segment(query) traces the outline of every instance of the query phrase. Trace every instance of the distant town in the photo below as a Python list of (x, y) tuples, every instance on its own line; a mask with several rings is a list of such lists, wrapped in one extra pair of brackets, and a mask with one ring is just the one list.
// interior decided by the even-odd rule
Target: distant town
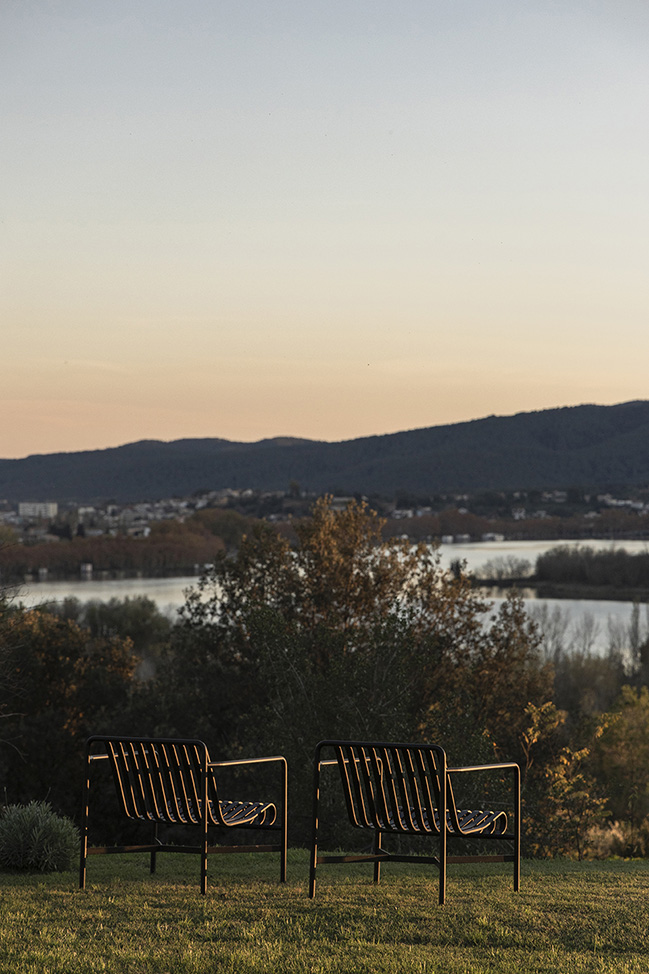
[[(176, 497), (130, 504), (64, 505), (54, 501), (0, 501), (0, 570), (3, 579), (90, 576), (111, 577), (124, 574), (166, 575), (192, 571), (213, 558), (217, 550), (235, 549), (241, 537), (255, 521), (261, 520), (290, 536), (294, 520), (307, 516), (316, 496), (302, 491), (296, 482), (284, 491), (261, 491), (250, 489), (203, 490), (187, 497)], [(421, 497), (404, 494), (395, 498), (331, 496), (332, 507), (340, 510), (353, 500), (363, 500), (385, 519), (384, 534), (419, 541), (458, 543), (511, 540), (607, 538), (613, 540), (649, 538), (649, 491), (637, 491), (630, 496), (590, 495), (575, 488), (566, 490), (464, 493)]]
[[(296, 517), (306, 516), (317, 494), (301, 492), (297, 484), (286, 491), (264, 491), (234, 488), (201, 492), (189, 497), (176, 497), (130, 504), (106, 503), (102, 505), (61, 505), (55, 501), (22, 501), (15, 504), (0, 499), (0, 524), (15, 532), (14, 539), (25, 543), (52, 542), (75, 535), (86, 537), (121, 534), (134, 537), (148, 537), (153, 523), (172, 520), (182, 523), (195, 512), (211, 508), (228, 509), (273, 523), (289, 523)], [(624, 519), (625, 530), (645, 534), (644, 518), (649, 518), (649, 491), (638, 492), (638, 496), (614, 497), (610, 493), (591, 495), (571, 490), (464, 493), (441, 495), (432, 498), (398, 497), (394, 500), (372, 497), (369, 504), (388, 520), (404, 522), (456, 514), (510, 522), (519, 526), (513, 533), (519, 534), (521, 522), (582, 519), (594, 526), (603, 521), (605, 533), (609, 533), (616, 519), (610, 517), (611, 511), (633, 516), (631, 523)], [(354, 499), (369, 499), (350, 496), (332, 496), (331, 501), (333, 509), (341, 509)], [(470, 540), (489, 540), (477, 536), (469, 531)], [(409, 533), (408, 526), (404, 524), (402, 533)]]

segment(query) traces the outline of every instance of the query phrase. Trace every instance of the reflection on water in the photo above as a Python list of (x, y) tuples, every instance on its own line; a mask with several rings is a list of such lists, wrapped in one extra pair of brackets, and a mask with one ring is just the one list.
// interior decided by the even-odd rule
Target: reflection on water
[(185, 600), (185, 593), (198, 580), (193, 576), (149, 579), (137, 578), (114, 580), (59, 581), (31, 583), (21, 586), (16, 593), (16, 598), (27, 606), (60, 604), (67, 598), (75, 598), (83, 602), (93, 600), (108, 601), (114, 598), (121, 599), (145, 596), (153, 600), (161, 611), (170, 616), (174, 615)]
[(468, 571), (477, 571), (488, 561), (498, 558), (516, 557), (516, 559), (527, 560), (533, 568), (538, 557), (552, 549), (564, 544), (574, 547), (587, 546), (597, 551), (623, 548), (630, 553), (643, 553), (649, 550), (646, 540), (633, 540), (614, 543), (602, 540), (574, 541), (555, 541), (538, 541), (524, 542), (512, 541), (441, 545), (440, 550), (443, 565), (448, 568), (452, 561), (458, 559), (465, 561)]
[[(50, 582), (36, 582), (23, 585), (17, 592), (17, 598), (27, 606), (62, 602), (65, 598), (74, 597), (82, 601), (145, 596), (153, 600), (161, 611), (173, 619), (184, 601), (187, 589), (196, 583), (196, 577), (190, 576), (181, 578), (101, 580)], [(623, 639), (621, 632), (631, 624), (632, 603), (589, 600), (536, 599), (530, 589), (521, 593), (532, 612), (546, 606), (548, 612), (561, 612), (574, 633), (578, 631), (593, 633), (592, 651), (605, 653), (612, 641)], [(447, 569), (456, 558), (465, 561), (468, 571), (476, 571), (490, 559), (511, 556), (529, 561), (533, 567), (538, 556), (563, 542), (490, 542), (470, 544), (442, 545), (440, 549), (442, 564)], [(647, 543), (643, 541), (629, 541), (615, 546), (634, 553), (647, 551)], [(587, 541), (588, 545), (598, 550), (611, 548), (611, 542)], [(502, 592), (488, 595), (495, 608), (503, 601)]]

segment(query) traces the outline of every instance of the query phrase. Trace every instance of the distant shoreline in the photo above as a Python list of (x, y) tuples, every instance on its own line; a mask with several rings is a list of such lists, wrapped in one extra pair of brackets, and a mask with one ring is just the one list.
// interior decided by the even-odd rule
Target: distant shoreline
[[(487, 598), (500, 597), (512, 590), (518, 590), (523, 597), (527, 598), (575, 601), (600, 601), (649, 603), (649, 589), (645, 587), (631, 587), (566, 583), (539, 582), (532, 576), (508, 579), (493, 579), (472, 577), (472, 586), (484, 593)], [(184, 581), (188, 587), (198, 582), (200, 574), (191, 574), (184, 572), (149, 575), (121, 572), (99, 572), (91, 578), (83, 579), (76, 575), (52, 577), (40, 580), (36, 577), (6, 582), (6, 589), (18, 592), (25, 584), (35, 594), (40, 587), (69, 585), (82, 592), (85, 586), (100, 587), (105, 585), (107, 590), (114, 585), (142, 582), (159, 583)], [(97, 598), (95, 593), (88, 598)]]
[(642, 587), (626, 587), (598, 585), (581, 585), (574, 583), (560, 583), (538, 582), (532, 577), (514, 579), (491, 579), (475, 578), (472, 583), (474, 588), (490, 592), (494, 595), (514, 589), (526, 593), (533, 593), (533, 597), (539, 599), (553, 599), (577, 601), (604, 601), (649, 603), (649, 589)]

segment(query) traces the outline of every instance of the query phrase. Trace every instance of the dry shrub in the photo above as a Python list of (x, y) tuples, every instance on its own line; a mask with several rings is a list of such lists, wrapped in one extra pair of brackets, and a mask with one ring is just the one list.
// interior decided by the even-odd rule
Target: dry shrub
[(644, 858), (649, 850), (649, 817), (637, 826), (632, 826), (629, 822), (621, 821), (613, 821), (590, 828), (587, 837), (587, 853), (589, 858), (596, 859), (605, 859), (613, 857), (626, 858)]

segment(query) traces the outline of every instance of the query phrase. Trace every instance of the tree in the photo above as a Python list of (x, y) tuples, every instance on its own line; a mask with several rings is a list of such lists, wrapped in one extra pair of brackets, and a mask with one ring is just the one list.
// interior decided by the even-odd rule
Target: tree
[[(315, 503), (311, 517), (295, 525), (297, 546), (261, 524), (243, 539), (235, 557), (220, 557), (187, 599), (168, 665), (169, 686), (186, 688), (182, 712), (190, 711), (225, 749), (272, 747), (288, 755), (291, 766), (303, 771), (292, 787), (292, 809), (305, 816), (308, 803), (308, 769), (316, 742), (327, 737), (415, 739), (430, 735), (451, 750), (453, 761), (474, 760), (518, 747), (517, 733), (528, 701), (542, 702), (550, 692), (551, 672), (539, 660), (537, 631), (524, 614), (520, 601), (513, 597), (491, 618), (467, 576), (444, 571), (436, 548), (394, 540), (381, 541), (383, 521), (363, 503), (353, 502), (343, 511), (334, 511), (326, 497)], [(211, 701), (200, 705), (201, 695), (209, 685)]]
[(526, 725), (520, 736), (525, 759), (522, 763), (523, 807), (523, 830), (526, 853), (539, 856), (575, 856), (580, 860), (585, 857), (590, 832), (602, 822), (606, 814), (606, 799), (599, 793), (593, 772), (592, 749), (607, 724), (605, 719), (593, 728), (590, 746), (578, 749), (562, 744), (561, 730), (565, 724), (566, 713), (557, 709), (552, 702), (548, 701), (540, 706), (529, 704), (525, 711)]
[(605, 816), (607, 800), (597, 794), (595, 779), (589, 770), (590, 748), (575, 750), (565, 746), (559, 755), (557, 761), (548, 768), (546, 774), (548, 787), (547, 792), (548, 818), (545, 848), (553, 855), (575, 855), (580, 861), (585, 857), (589, 831), (601, 823)]
[(0, 750), (0, 768), (8, 800), (15, 802), (47, 799), (67, 816), (78, 813), (78, 789), (71, 783), (79, 781), (85, 740), (91, 734), (114, 728), (127, 704), (137, 661), (130, 640), (116, 637), (95, 639), (73, 620), (61, 618), (41, 610), (5, 605), (0, 630), (1, 643), (12, 660), (12, 683), (5, 695), (7, 734), (12, 746)]
[[(156, 656), (164, 644), (168, 641), (171, 629), (171, 623), (167, 617), (162, 614), (153, 600), (145, 596), (136, 596), (122, 599), (112, 598), (108, 601), (90, 600), (84, 603), (77, 602), (76, 622), (88, 629), (93, 638), (109, 639), (113, 637), (127, 638), (131, 640), (135, 652), (141, 657)], [(64, 608), (71, 608), (69, 600), (65, 601)]]
[(609, 794), (612, 818), (629, 822), (631, 835), (630, 845), (634, 845), (643, 823), (649, 815), (649, 687), (634, 688), (628, 685), (623, 687), (612, 711), (612, 719), (599, 741), (597, 754), (600, 775)]
[(15, 733), (15, 719), (19, 716), (14, 710), (16, 701), (24, 689), (20, 678), (19, 663), (21, 647), (20, 640), (15, 638), (10, 625), (10, 617), (16, 611), (6, 592), (0, 591), (0, 776), (8, 750), (16, 747), (14, 739)]

